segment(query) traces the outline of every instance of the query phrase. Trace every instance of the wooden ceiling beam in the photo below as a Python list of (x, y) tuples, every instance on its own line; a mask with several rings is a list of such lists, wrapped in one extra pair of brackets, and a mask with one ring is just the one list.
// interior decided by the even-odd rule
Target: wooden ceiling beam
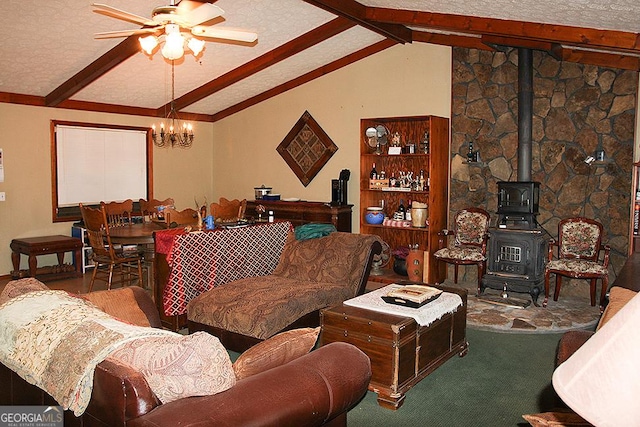
[(416, 42), (421, 42), (440, 45), (449, 46), (460, 47), (493, 51), (495, 49), (483, 43), (481, 37), (459, 35), (455, 34), (429, 33), (431, 32), (414, 31), (413, 40)]
[(466, 16), (460, 15), (368, 7), (365, 12), (365, 19), (372, 22), (395, 24), (436, 29), (456, 33), (468, 33), (472, 34), (510, 37), (605, 49), (627, 50), (636, 53), (640, 52), (640, 34), (622, 31), (593, 29), (559, 25)]
[(403, 44), (412, 42), (412, 31), (403, 25), (391, 24), (370, 21), (365, 18), (367, 7), (354, 0), (306, 0), (304, 1), (329, 12), (346, 18), (361, 26), (399, 43)]
[[(343, 17), (339, 17), (298, 37), (243, 65), (189, 92), (175, 100), (175, 109), (180, 110), (217, 92), (237, 82), (288, 58), (355, 26), (353, 22)], [(159, 112), (165, 111), (171, 106), (167, 105), (159, 108)]]
[(502, 46), (506, 47), (521, 48), (525, 48), (530, 49), (550, 52), (554, 44), (550, 42), (544, 41), (499, 36), (483, 35), (481, 39), (483, 43), (496, 49)]
[(554, 46), (549, 53), (557, 59), (562, 61), (575, 62), (594, 65), (598, 66), (631, 70), (640, 71), (640, 57), (636, 56), (624, 55), (607, 52), (579, 49), (568, 46), (563, 46), (558, 44)]
[(386, 39), (367, 47), (305, 74), (278, 86), (223, 110), (213, 115), (213, 121), (215, 122), (242, 110), (285, 92), (341, 68), (395, 45), (395, 41)]
[(82, 89), (92, 83), (125, 60), (141, 51), (137, 36), (130, 36), (87, 66), (55, 89), (45, 97), (45, 106), (54, 107), (67, 100)]

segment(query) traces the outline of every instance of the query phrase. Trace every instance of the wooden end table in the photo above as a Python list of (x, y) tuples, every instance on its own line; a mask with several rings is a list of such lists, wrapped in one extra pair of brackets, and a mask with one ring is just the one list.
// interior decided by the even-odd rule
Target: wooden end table
[(447, 292), (456, 293), (462, 297), (463, 303), (455, 312), (447, 314), (428, 326), (420, 327), (413, 318), (387, 314), (371, 310), (342, 305), (323, 310), (321, 314), (322, 331), (320, 338), (320, 346), (337, 341), (353, 344), (365, 353), (371, 360), (372, 377), (368, 389), (378, 394), (378, 404), (383, 407), (394, 410), (399, 408), (403, 403), (406, 392), (413, 386), (457, 353), (461, 357), (467, 354), (468, 344), (466, 336), (467, 291), (464, 289), (435, 286)]
[[(22, 253), (28, 256), (29, 272), (30, 277), (34, 277), (45, 280), (54, 280), (72, 277), (82, 277), (82, 253), (83, 244), (82, 240), (78, 238), (60, 235), (53, 236), (48, 236), (27, 238), (13, 239), (10, 245), (12, 252), (11, 256), (14, 269), (13, 275), (19, 275), (20, 267), (20, 257)], [(58, 269), (48, 273), (38, 274), (37, 269), (37, 256), (57, 253), (58, 263)], [(64, 256), (65, 252), (73, 252), (75, 268), (72, 272), (64, 268)]]

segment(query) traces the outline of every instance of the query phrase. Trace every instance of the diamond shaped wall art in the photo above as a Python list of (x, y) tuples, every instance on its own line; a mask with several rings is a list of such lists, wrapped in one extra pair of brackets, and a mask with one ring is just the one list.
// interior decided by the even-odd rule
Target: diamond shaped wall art
[(305, 111), (277, 148), (278, 152), (301, 182), (306, 187), (329, 160), (338, 149), (338, 148), (313, 118), (308, 111)]

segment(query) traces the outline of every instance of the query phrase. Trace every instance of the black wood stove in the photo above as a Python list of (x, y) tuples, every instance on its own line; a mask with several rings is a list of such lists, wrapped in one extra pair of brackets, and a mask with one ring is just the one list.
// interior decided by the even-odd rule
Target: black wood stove
[(539, 183), (528, 181), (526, 182), (498, 182), (498, 226), (490, 229), (490, 235), (487, 251), (487, 271), (481, 282), (481, 291), (488, 288), (517, 292), (529, 293), (535, 305), (544, 285), (544, 276), (545, 258), (547, 251), (547, 241), (544, 230), (538, 226), (536, 219), (539, 203)]

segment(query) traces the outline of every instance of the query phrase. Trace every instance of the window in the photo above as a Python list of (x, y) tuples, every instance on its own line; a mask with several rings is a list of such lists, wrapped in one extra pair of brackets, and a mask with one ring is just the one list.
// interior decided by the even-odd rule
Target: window
[(121, 201), (132, 198), (137, 203), (139, 198), (152, 199), (152, 150), (151, 137), (149, 128), (56, 121), (52, 121), (51, 129), (52, 137), (51, 151), (52, 157), (52, 205), (54, 222), (69, 221), (80, 219), (79, 203), (94, 205), (104, 201)]

